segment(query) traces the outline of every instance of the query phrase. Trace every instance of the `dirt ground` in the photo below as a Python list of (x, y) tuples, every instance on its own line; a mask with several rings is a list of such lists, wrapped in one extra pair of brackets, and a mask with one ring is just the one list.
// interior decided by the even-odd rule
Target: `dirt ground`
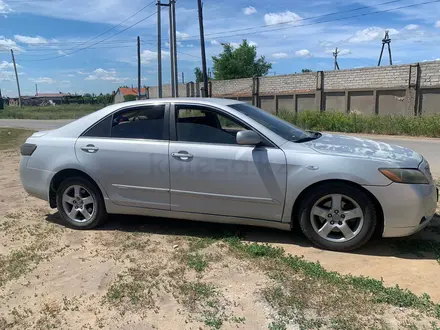
[[(273, 326), (275, 311), (263, 298), (261, 293), (271, 280), (263, 270), (253, 267), (250, 261), (228, 255), (226, 246), (219, 244), (199, 248), (196, 254), (191, 252), (201, 236), (211, 235), (225, 227), (232, 231), (240, 231), (246, 240), (282, 246), (288, 253), (305, 256), (307, 260), (318, 261), (327, 269), (346, 274), (362, 275), (384, 280), (385, 284), (407, 288), (417, 294), (428, 293), (436, 302), (440, 302), (439, 263), (440, 251), (434, 251), (423, 244), (424, 238), (440, 242), (440, 217), (428, 228), (410, 239), (391, 239), (374, 241), (355, 253), (339, 253), (320, 250), (313, 247), (300, 235), (271, 230), (248, 227), (225, 226), (196, 222), (121, 216), (112, 216), (108, 224), (96, 230), (76, 231), (63, 226), (56, 211), (49, 208), (47, 203), (28, 196), (21, 187), (18, 172), (19, 156), (17, 151), (0, 151), (0, 258), (0, 329), (47, 329), (51, 328), (74, 329), (278, 329), (309, 329), (295, 325), (285, 328)], [(400, 316), (389, 315), (392, 324)]]

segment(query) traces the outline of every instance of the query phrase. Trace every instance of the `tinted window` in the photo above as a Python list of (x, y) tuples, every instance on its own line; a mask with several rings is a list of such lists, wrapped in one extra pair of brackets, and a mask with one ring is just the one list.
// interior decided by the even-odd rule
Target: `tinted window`
[(147, 106), (136, 108), (132, 108), (118, 113), (113, 116), (111, 131), (111, 137), (118, 138), (143, 139), (162, 140), (168, 139), (164, 123), (165, 107), (163, 104), (158, 106)]
[(112, 116), (108, 116), (90, 128), (83, 136), (92, 137), (110, 137), (110, 131), (112, 119)]
[(312, 136), (310, 134), (304, 131), (298, 127), (287, 122), (283, 120), (256, 107), (243, 103), (236, 103), (228, 106), (246, 115), (273, 132), (287, 140), (294, 141)]
[(247, 129), (242, 125), (231, 118), (211, 110), (200, 107), (196, 107), (178, 106), (176, 110), (176, 122), (177, 140), (180, 141), (205, 143), (228, 144), (236, 144), (236, 135), (238, 131)]

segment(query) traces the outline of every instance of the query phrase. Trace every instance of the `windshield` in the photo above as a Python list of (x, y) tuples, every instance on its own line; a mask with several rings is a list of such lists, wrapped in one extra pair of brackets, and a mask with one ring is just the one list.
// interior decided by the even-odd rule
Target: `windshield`
[(292, 141), (296, 141), (307, 138), (311, 138), (311, 134), (294, 125), (287, 122), (265, 111), (258, 108), (245, 103), (239, 103), (230, 105), (228, 106), (251, 118), (268, 129), (287, 140)]

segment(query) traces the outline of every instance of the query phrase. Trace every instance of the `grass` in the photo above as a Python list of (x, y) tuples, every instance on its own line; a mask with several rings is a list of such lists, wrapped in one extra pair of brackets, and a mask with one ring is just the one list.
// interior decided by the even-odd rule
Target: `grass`
[(421, 136), (434, 137), (440, 137), (440, 115), (426, 116), (376, 115), (378, 116), (368, 116), (355, 113), (332, 112), (328, 111), (323, 112), (315, 111), (305, 111), (297, 113), (286, 111), (280, 111), (279, 116), (285, 120), (303, 128), (318, 131), (327, 131), (353, 133), (366, 133), (396, 135)]
[(193, 269), (197, 271), (198, 272), (203, 272), (206, 268), (208, 266), (208, 262), (205, 257), (201, 255), (198, 253), (194, 254), (188, 254), (187, 257), (187, 261), (188, 267)]
[(413, 254), (419, 257), (423, 257), (423, 253), (429, 253), (434, 254), (437, 261), (440, 265), (440, 242), (435, 240), (419, 239), (409, 239), (407, 240), (400, 240), (395, 243), (396, 248), (402, 253), (409, 254)]
[(96, 104), (68, 104), (64, 105), (37, 107), (27, 106), (22, 108), (9, 106), (2, 110), (0, 110), (0, 119), (43, 119), (47, 120), (54, 119), (77, 119), (104, 107), (104, 105)]
[(429, 317), (440, 319), (440, 305), (433, 302), (427, 294), (420, 296), (398, 286), (392, 287), (387, 287), (380, 281), (362, 276), (342, 275), (336, 272), (327, 271), (318, 263), (306, 261), (302, 257), (287, 255), (282, 248), (274, 247), (266, 244), (244, 243), (235, 237), (225, 239), (232, 251), (239, 257), (253, 260), (256, 266), (260, 267), (266, 271), (272, 280), (272, 284), (261, 291), (265, 299), (277, 313), (278, 317), (270, 324), (269, 329), (285, 329), (289, 322), (299, 323), (300, 329), (319, 329), (323, 327), (337, 329), (363, 329), (367, 328), (384, 329), (388, 328), (381, 317), (385, 309), (391, 306), (407, 308)]
[(0, 255), (0, 286), (1, 286), (8, 281), (19, 278), (27, 273), (33, 269), (42, 259), (41, 254), (36, 251), (34, 246), (30, 247), (12, 251), (7, 255)]
[(154, 292), (158, 285), (158, 281), (159, 273), (154, 270), (149, 270), (142, 268), (129, 268), (128, 271), (118, 275), (118, 279), (110, 286), (104, 298), (104, 300), (110, 304), (121, 308), (123, 312), (127, 310), (135, 310), (143, 308), (152, 308), (156, 306), (153, 298)]
[(17, 148), (22, 144), (23, 144), (28, 137), (33, 133), (33, 131), (21, 129), (9, 128), (0, 128), (0, 150), (3, 150)]

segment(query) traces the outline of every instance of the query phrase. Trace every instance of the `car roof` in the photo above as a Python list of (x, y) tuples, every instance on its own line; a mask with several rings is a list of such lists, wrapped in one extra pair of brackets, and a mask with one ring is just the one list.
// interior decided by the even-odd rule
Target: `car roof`
[(181, 103), (201, 104), (220, 105), (229, 105), (233, 104), (244, 103), (244, 102), (232, 99), (216, 98), (212, 98), (190, 97), (181, 97), (179, 98), (156, 98), (144, 100), (134, 101), (115, 104), (113, 106), (117, 107), (118, 106), (124, 106), (148, 104), (152, 104), (160, 102)]

